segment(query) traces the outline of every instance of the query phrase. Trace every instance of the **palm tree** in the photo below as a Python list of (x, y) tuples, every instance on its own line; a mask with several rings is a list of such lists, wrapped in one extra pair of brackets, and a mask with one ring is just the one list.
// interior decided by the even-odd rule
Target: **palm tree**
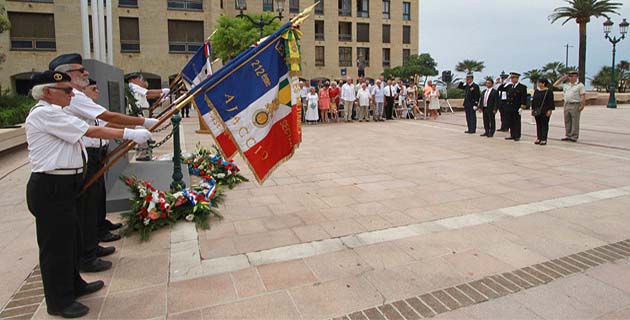
[(556, 8), (553, 13), (549, 16), (551, 23), (564, 19), (563, 25), (574, 19), (579, 26), (579, 62), (578, 66), (579, 72), (579, 79), (583, 84), (585, 80), (587, 33), (587, 25), (590, 21), (591, 17), (604, 17), (609, 18), (608, 14), (618, 14), (617, 10), (623, 5), (618, 2), (611, 2), (611, 0), (564, 0), (569, 6)]
[(557, 62), (550, 62), (552, 63), (548, 63), (542, 67), (542, 71), (544, 76), (547, 77), (550, 82), (553, 83), (563, 74), (567, 74), (568, 68), (563, 64), (565, 63)]
[(485, 66), (483, 61), (467, 60), (463, 60), (456, 65), (455, 70), (459, 72), (471, 73), (476, 72), (480, 72), (484, 70)]
[(523, 73), (523, 79), (529, 79), (532, 84), (533, 84), (535, 88), (536, 86), (537, 81), (543, 77), (543, 71), (539, 69), (533, 69)]

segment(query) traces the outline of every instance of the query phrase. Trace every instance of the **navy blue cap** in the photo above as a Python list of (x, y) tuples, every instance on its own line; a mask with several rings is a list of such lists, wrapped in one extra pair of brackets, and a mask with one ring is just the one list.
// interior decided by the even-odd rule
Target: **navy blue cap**
[(131, 73), (125, 76), (125, 81), (129, 82), (131, 80), (138, 78), (142, 78), (142, 75), (139, 73)]
[(82, 57), (80, 54), (76, 53), (72, 53), (70, 54), (64, 54), (57, 57), (52, 60), (49, 64), (49, 70), (55, 70), (58, 66), (68, 64), (82, 64)]
[(31, 80), (33, 86), (45, 84), (48, 84), (64, 82), (70, 82), (71, 78), (67, 74), (60, 72), (48, 70), (40, 73), (36, 73), (32, 75)]

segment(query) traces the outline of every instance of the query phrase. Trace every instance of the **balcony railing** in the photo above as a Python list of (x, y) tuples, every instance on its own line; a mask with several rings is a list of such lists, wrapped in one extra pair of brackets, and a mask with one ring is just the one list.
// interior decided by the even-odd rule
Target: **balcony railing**
[(339, 41), (352, 41), (352, 35), (350, 34), (339, 34)]
[(11, 41), (11, 50), (22, 50), (45, 51), (56, 51), (56, 42), (55, 38), (24, 38), (12, 37), (10, 41)]
[(169, 44), (169, 52), (172, 53), (195, 53), (203, 44), (204, 43), (200, 43), (194, 42), (196, 43), (180, 42), (170, 41)]
[(351, 9), (347, 8), (343, 8), (339, 9), (339, 16), (351, 16)]
[(367, 10), (357, 10), (357, 17), (369, 18), (369, 11)]
[(315, 40), (320, 41), (324, 41), (324, 33), (315, 33)]
[(203, 10), (203, 4), (201, 0), (168, 0), (168, 1), (167, 5), (168, 9), (184, 10), (196, 11), (200, 11)]
[(128, 53), (140, 52), (140, 45), (139, 41), (135, 40), (121, 40), (121, 52)]

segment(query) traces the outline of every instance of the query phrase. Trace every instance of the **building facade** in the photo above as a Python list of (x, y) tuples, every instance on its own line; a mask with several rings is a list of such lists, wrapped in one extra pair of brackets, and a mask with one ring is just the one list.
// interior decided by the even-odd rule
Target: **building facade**
[[(401, 65), (408, 56), (418, 53), (418, 0), (321, 0), (313, 14), (302, 26), (303, 79), (341, 79), (347, 75), (356, 77), (358, 59), (365, 62), (366, 78), (377, 78), (384, 68)], [(153, 87), (163, 85), (176, 75), (207, 36), (214, 32), (220, 14), (234, 16), (238, 14), (234, 0), (112, 0), (113, 42), (114, 65), (122, 69), (125, 73), (142, 72)], [(74, 52), (82, 53), (80, 0), (5, 0), (5, 7), (13, 28), (0, 36), (0, 48), (6, 55), (6, 62), (0, 65), (0, 85), (23, 94), (28, 90), (28, 82), (32, 73), (46, 69), (49, 61), (59, 54)], [(254, 14), (266, 11), (277, 13), (273, 0), (249, 0), (244, 12)], [(284, 21), (313, 4), (314, 0), (286, 0), (284, 11)]]

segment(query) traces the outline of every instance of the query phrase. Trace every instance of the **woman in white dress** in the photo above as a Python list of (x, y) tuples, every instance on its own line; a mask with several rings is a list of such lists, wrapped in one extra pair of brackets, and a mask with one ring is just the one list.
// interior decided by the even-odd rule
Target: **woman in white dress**
[(315, 87), (311, 87), (310, 90), (309, 94), (307, 96), (307, 109), (305, 115), (305, 119), (307, 123), (312, 124), (316, 123), (319, 119), (318, 108), (318, 103), (319, 99), (315, 89)]
[(436, 120), (438, 116), (438, 111), (440, 107), (439, 101), (440, 93), (438, 89), (436, 84), (432, 84), (432, 90), (429, 96), (429, 108), (431, 115), (431, 119)]

